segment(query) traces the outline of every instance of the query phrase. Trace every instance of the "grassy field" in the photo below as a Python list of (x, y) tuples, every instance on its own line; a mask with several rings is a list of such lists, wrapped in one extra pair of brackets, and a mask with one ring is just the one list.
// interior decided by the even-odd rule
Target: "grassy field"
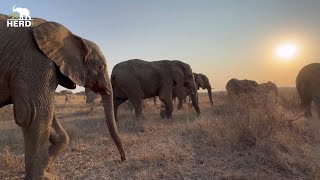
[[(148, 102), (144, 110), (145, 119), (139, 122), (134, 120), (134, 113), (124, 106), (120, 107), (118, 127), (125, 146), (128, 159), (126, 162), (121, 162), (118, 152), (110, 137), (106, 126), (102, 106), (96, 107), (93, 112), (89, 112), (90, 106), (85, 105), (82, 95), (71, 99), (72, 104), (64, 104), (64, 99), (61, 95), (56, 97), (56, 106), (57, 117), (70, 136), (70, 144), (68, 148), (56, 161), (52, 172), (60, 179), (274, 179), (320, 179), (320, 122), (316, 118), (305, 119), (301, 114), (295, 89), (291, 88), (282, 88), (277, 102), (272, 94), (265, 96), (241, 96), (237, 98), (229, 99), (224, 92), (217, 92), (213, 94), (214, 106), (211, 107), (206, 94), (200, 94), (201, 117), (197, 117), (195, 110), (186, 106), (180, 111), (174, 110), (173, 119), (163, 120), (159, 117), (160, 105), (154, 106), (152, 101)], [(0, 179), (23, 179), (24, 170), (23, 139), (21, 131), (14, 121), (12, 113), (12, 106), (6, 106), (0, 110)]]

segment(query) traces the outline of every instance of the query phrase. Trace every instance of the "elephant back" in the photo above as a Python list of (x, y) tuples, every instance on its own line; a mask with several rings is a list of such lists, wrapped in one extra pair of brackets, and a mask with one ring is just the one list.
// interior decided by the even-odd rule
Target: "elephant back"
[(227, 82), (226, 86), (226, 90), (229, 91), (234, 91), (234, 89), (236, 89), (238, 85), (238, 81), (240, 80), (234, 78), (232, 79), (231, 79)]
[(259, 84), (258, 88), (260, 93), (267, 93), (272, 92), (276, 95), (278, 95), (278, 89), (275, 83), (274, 83), (270, 81), (266, 83), (263, 83)]
[(34, 18), (33, 23), (33, 27), (40, 25), (46, 22), (47, 22), (47, 21), (41, 18)]
[(230, 80), (229, 80), (226, 86), (226, 90), (230, 93), (236, 94), (245, 93), (249, 93), (254, 92), (258, 84), (257, 82), (253, 80), (249, 80), (245, 79), (243, 80), (239, 80), (234, 78)]

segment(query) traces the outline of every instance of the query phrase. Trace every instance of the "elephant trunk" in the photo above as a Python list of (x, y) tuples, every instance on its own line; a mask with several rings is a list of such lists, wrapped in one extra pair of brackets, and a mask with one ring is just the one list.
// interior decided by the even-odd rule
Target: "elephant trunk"
[(191, 90), (191, 94), (190, 95), (192, 102), (193, 107), (194, 107), (197, 112), (198, 115), (200, 115), (200, 110), (198, 100), (198, 94), (196, 90)]
[(113, 94), (112, 91), (109, 93), (105, 92), (99, 94), (101, 95), (104, 109), (106, 121), (108, 128), (110, 134), (119, 151), (121, 157), (121, 161), (125, 161), (126, 159), (126, 157), (123, 145), (119, 135), (115, 121), (114, 110), (113, 98)]
[(211, 105), (213, 105), (212, 94), (212, 89), (210, 85), (207, 87), (207, 89), (210, 102)]

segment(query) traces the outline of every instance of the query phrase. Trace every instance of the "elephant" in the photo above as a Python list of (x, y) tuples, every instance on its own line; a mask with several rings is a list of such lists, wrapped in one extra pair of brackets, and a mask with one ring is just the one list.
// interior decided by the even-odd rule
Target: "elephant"
[[(208, 93), (209, 99), (211, 106), (213, 105), (212, 96), (212, 88), (208, 78), (206, 75), (199, 73), (193, 73), (193, 74), (197, 88), (198, 91), (200, 88), (205, 89), (207, 89)], [(180, 109), (183, 107), (183, 103), (186, 102), (186, 97), (190, 95), (191, 93), (191, 91), (183, 86), (178, 86), (173, 89), (173, 98), (174, 100), (177, 96), (179, 102), (178, 105), (178, 109)]]
[(106, 60), (99, 48), (95, 43), (75, 35), (65, 27), (58, 23), (35, 18), (35, 26), (28, 28), (14, 28), (6, 27), (6, 20), (10, 17), (0, 14), (0, 107), (11, 104), (13, 104), (15, 121), (17, 125), (21, 127), (24, 137), (25, 159), (25, 179), (36, 179), (55, 178), (50, 172), (53, 163), (59, 153), (66, 148), (69, 142), (68, 136), (66, 132), (57, 120), (54, 110), (54, 95), (58, 84), (69, 89), (75, 89), (77, 85), (89, 88), (95, 92), (101, 94), (102, 98), (107, 125), (112, 138), (119, 150), (122, 161), (126, 160), (123, 144), (118, 132), (114, 117), (113, 94), (111, 83), (108, 74)]
[(312, 101), (313, 101), (316, 106), (318, 114), (318, 119), (320, 119), (320, 63), (312, 63), (303, 67), (299, 72), (296, 78), (296, 86), (298, 94), (300, 99), (301, 105), (304, 110), (304, 116), (308, 118), (308, 117), (312, 117), (311, 107)]
[(91, 88), (85, 88), (86, 103), (87, 104), (92, 104), (96, 101), (95, 100), (99, 98), (99, 96), (96, 92), (95, 94), (92, 90), (89, 89)]
[(275, 83), (274, 83), (270, 81), (266, 82), (268, 83), (260, 83), (258, 86), (258, 91), (261, 93), (268, 94), (266, 93), (273, 92), (276, 96), (277, 98), (278, 94), (278, 89)]
[(229, 80), (226, 85), (226, 89), (228, 93), (228, 95), (238, 95), (242, 93), (251, 93), (256, 92), (258, 85), (257, 81), (251, 80), (243, 79), (245, 80), (239, 80), (235, 78), (233, 78)]
[(207, 76), (201, 73), (194, 73), (195, 81), (197, 85), (199, 91), (200, 87), (203, 89), (206, 89), (208, 93), (209, 100), (211, 105), (213, 105), (212, 94), (212, 89), (211, 85)]
[(171, 119), (173, 110), (172, 97), (172, 92), (174, 87), (179, 86), (186, 86), (192, 93), (192, 102), (198, 115), (200, 115), (200, 109), (198, 103), (196, 86), (190, 65), (187, 64), (178, 60), (162, 60), (150, 62), (138, 59), (131, 59), (115, 65), (112, 71), (111, 80), (114, 94), (114, 106), (116, 119), (117, 121), (117, 112), (119, 105), (128, 100), (133, 104), (135, 111), (136, 119), (140, 120), (142, 116), (142, 99), (158, 96), (165, 106), (165, 110), (161, 110), (160, 113), (161, 118), (166, 118)]

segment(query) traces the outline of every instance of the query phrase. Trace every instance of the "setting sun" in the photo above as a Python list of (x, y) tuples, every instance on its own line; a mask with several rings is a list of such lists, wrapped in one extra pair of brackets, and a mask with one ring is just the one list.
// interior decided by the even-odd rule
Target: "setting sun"
[(275, 52), (277, 56), (278, 57), (282, 60), (289, 61), (287, 60), (291, 60), (296, 57), (298, 50), (298, 48), (296, 44), (292, 43), (285, 43), (280, 45), (276, 48), (276, 52)]

